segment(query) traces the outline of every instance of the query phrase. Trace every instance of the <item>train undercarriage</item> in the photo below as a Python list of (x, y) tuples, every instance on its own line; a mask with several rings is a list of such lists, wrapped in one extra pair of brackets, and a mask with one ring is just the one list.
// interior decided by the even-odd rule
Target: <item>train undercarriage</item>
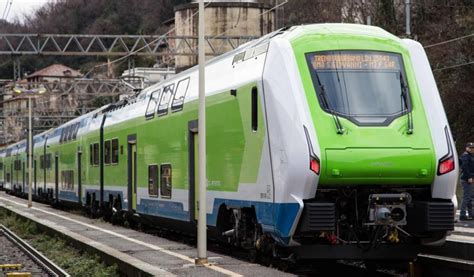
[[(281, 247), (272, 236), (262, 231), (253, 208), (227, 207), (223, 204), (219, 210), (216, 227), (209, 230), (210, 237), (248, 251), (250, 260), (255, 260), (259, 257), (268, 256), (292, 260), (335, 259), (365, 259), (370, 260), (385, 259), (412, 260), (423, 246), (441, 244), (447, 232), (454, 229), (454, 207), (451, 201), (431, 198), (430, 187), (406, 187), (394, 188), (379, 186), (369, 187), (347, 186), (342, 188), (326, 187), (319, 187), (316, 197), (304, 201), (305, 205), (290, 246)], [(172, 220), (164, 221), (151, 216), (140, 215), (122, 210), (120, 199), (107, 199), (101, 209), (96, 195), (86, 194), (86, 202), (82, 206), (93, 217), (101, 216), (115, 224), (125, 224), (133, 228), (142, 223), (152, 226), (163, 226), (167, 229), (185, 233), (194, 234), (195, 230), (192, 225), (186, 224), (180, 225)], [(36, 198), (42, 202), (53, 203), (53, 190), (43, 192), (39, 190)], [(15, 190), (9, 193), (21, 196), (25, 196), (20, 187), (14, 186)]]

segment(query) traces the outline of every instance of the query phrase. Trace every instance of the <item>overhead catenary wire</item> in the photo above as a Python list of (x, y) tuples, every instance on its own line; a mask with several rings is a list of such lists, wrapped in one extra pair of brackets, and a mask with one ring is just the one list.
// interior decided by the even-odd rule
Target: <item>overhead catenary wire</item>
[(463, 36), (448, 40), (432, 44), (423, 47), (426, 48), (424, 49), (436, 46), (445, 44), (456, 41), (460, 40), (474, 36), (474, 33), (471, 34)]
[(449, 69), (460, 67), (472, 64), (474, 64), (474, 61), (470, 61), (470, 62), (463, 63), (445, 67), (434, 69), (433, 72), (440, 71), (444, 70)]
[(7, 12), (4, 19), (7, 20), (10, 12), (11, 10), (13, 0), (10, 0), (10, 1)]
[(7, 0), (5, 4), (5, 6), (4, 10), (2, 14), (2, 20), (5, 20), (6, 11), (7, 11), (9, 4), (10, 2), (11, 4), (11, 0)]
[[(88, 72), (83, 76), (85, 76), (89, 75), (94, 70), (99, 67), (110, 65), (123, 60), (132, 56), (139, 52), (147, 47), (148, 47), (154, 43), (158, 42), (158, 41), (172, 32), (176, 29), (176, 26), (172, 28), (169, 31), (164, 34), (159, 36), (158, 38), (151, 41), (145, 44), (145, 45), (138, 49), (122, 57), (116, 59), (109, 62), (101, 63), (103, 64), (96, 65)], [(195, 11), (191, 16), (186, 19), (186, 21), (189, 21), (199, 13), (199, 11)], [(215, 1), (216, 0), (211, 0), (204, 6), (206, 7), (210, 5), (211, 3)]]

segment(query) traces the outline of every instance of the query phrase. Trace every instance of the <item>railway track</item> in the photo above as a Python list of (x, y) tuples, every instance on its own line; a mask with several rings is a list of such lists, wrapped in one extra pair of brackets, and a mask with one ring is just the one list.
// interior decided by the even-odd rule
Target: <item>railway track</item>
[(6, 270), (13, 274), (12, 270), (21, 270), (21, 272), (15, 272), (18, 274), (24, 273), (20, 276), (49, 276), (60, 277), (71, 276), (39, 252), (3, 225), (0, 224), (0, 240), (2, 247), (3, 255), (0, 251), (0, 266), (3, 273), (7, 273)]

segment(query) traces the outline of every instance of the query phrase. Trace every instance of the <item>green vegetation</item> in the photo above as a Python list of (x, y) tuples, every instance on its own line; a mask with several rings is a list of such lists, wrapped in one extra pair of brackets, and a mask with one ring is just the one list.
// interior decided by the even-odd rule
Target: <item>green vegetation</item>
[(0, 209), (0, 223), (9, 228), (19, 236), (27, 241), (34, 247), (66, 271), (72, 276), (119, 276), (117, 266), (108, 266), (102, 262), (99, 257), (77, 249), (67, 243), (65, 240), (47, 235), (40, 231), (37, 224), (31, 221), (27, 220), (15, 215), (4, 209)]

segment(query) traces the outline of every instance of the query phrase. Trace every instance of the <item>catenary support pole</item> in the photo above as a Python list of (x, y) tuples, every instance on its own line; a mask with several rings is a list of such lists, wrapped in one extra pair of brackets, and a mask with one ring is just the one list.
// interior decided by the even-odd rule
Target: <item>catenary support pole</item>
[(32, 208), (32, 156), (33, 158), (32, 151), (33, 146), (32, 135), (32, 105), (31, 96), (28, 96), (29, 117), (28, 138), (28, 208)]
[(204, 22), (204, 0), (199, 0), (199, 12), (198, 53), (199, 75), (199, 104), (198, 127), (198, 165), (199, 187), (198, 218), (198, 256), (194, 263), (201, 265), (207, 263), (207, 234), (206, 211), (206, 195), (207, 187), (206, 164), (206, 130), (205, 97), (205, 65), (204, 42), (204, 33), (205, 29)]
[(405, 6), (406, 24), (406, 35), (409, 37), (411, 34), (410, 26), (411, 24), (411, 0), (405, 0)]

